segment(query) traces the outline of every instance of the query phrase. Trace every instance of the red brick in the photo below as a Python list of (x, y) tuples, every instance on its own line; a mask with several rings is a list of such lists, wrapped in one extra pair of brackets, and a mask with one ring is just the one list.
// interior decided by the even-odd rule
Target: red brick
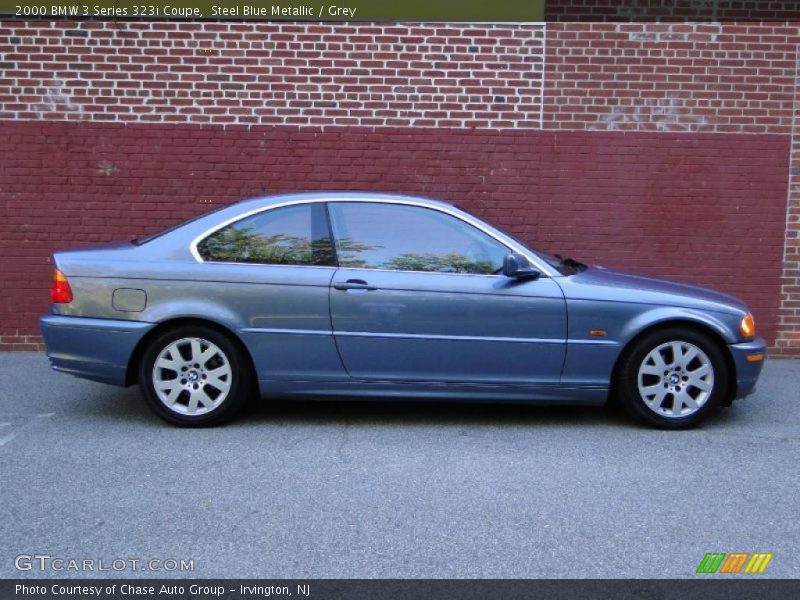
[[(11, 21), (0, 24), (0, 71), (0, 185), (7, 200), (0, 207), (0, 244), (5, 279), (13, 291), (0, 314), (0, 345), (11, 347), (35, 345), (36, 316), (47, 309), (48, 256), (55, 248), (142, 234), (200, 211), (209, 205), (260, 193), (312, 188), (375, 189), (438, 196), (458, 201), (535, 243), (597, 261), (711, 285), (741, 295), (755, 310), (760, 330), (784, 353), (800, 352), (800, 280), (800, 137), (793, 105), (799, 32), (797, 24), (769, 21), (757, 23), (680, 23), (416, 24), (76, 22)], [(615, 15), (620, 5), (609, 0), (553, 0), (547, 10), (582, 7), (594, 21)], [(748, 232), (751, 245), (731, 247)], [(790, 4), (771, 2), (776, 15)]]
[[(707, 285), (742, 296), (754, 310), (760, 331), (772, 341), (777, 332), (789, 142), (788, 136), (644, 133), (490, 130), (445, 130), (433, 128), (268, 127), (29, 122), (0, 121), (0, 181), (11, 200), (0, 208), (0, 236), (8, 294), (0, 318), (1, 343), (7, 343), (6, 335), (21, 336), (17, 341), (26, 345), (37, 332), (37, 317), (48, 310), (49, 255), (58, 248), (143, 236), (215, 205), (254, 195), (305, 189), (370, 189), (445, 198), (471, 210), (538, 246), (593, 262)], [(759, 243), (751, 247), (737, 243), (747, 231), (758, 231)], [(18, 165), (44, 163), (49, 169), (31, 168), (34, 178)], [(752, 190), (758, 190), (759, 203), (752, 203)]]

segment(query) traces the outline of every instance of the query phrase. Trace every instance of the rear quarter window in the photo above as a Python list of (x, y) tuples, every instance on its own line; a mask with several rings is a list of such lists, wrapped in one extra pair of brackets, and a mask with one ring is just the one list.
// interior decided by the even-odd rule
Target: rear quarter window
[(334, 266), (334, 252), (328, 228), (324, 203), (309, 203), (266, 210), (223, 227), (202, 240), (196, 247), (203, 261), (212, 262), (240, 263), (276, 265)]

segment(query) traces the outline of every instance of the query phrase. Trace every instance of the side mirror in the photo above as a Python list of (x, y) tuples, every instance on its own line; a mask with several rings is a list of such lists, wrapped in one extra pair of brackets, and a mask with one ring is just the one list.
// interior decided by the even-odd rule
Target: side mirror
[(540, 276), (540, 272), (533, 267), (524, 255), (517, 253), (511, 253), (505, 256), (503, 263), (503, 275), (509, 278), (522, 279), (535, 279)]

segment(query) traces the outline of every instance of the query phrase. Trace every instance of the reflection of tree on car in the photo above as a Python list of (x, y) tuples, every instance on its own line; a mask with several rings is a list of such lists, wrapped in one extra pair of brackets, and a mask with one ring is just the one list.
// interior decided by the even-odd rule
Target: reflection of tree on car
[[(265, 235), (254, 232), (252, 227), (231, 227), (223, 229), (203, 240), (198, 246), (198, 250), (203, 258), (223, 262), (273, 264), (290, 265), (294, 264), (321, 265), (334, 265), (333, 247), (329, 238), (324, 237), (309, 241), (303, 237), (284, 234)], [(350, 238), (340, 238), (337, 243), (337, 252), (340, 266), (351, 268), (371, 268), (408, 271), (453, 273), (494, 274), (498, 270), (488, 261), (473, 260), (459, 253), (438, 254), (430, 253), (404, 253), (373, 264), (362, 258), (364, 252), (382, 247), (354, 241)]]
[(382, 246), (372, 245), (357, 242), (348, 237), (342, 237), (337, 240), (336, 247), (336, 251), (339, 265), (343, 267), (356, 268), (376, 268), (375, 266), (369, 265), (367, 261), (359, 257), (363, 252), (383, 247)]
[(363, 252), (383, 247), (376, 245), (370, 245), (354, 241), (349, 238), (343, 238), (337, 241), (338, 262), (340, 266), (350, 268), (367, 268), (408, 271), (452, 273), (493, 274), (498, 270), (488, 261), (476, 261), (457, 253), (450, 253), (443, 255), (431, 253), (406, 253), (373, 263), (361, 258)]
[(450, 253), (445, 255), (405, 253), (385, 262), (381, 268), (405, 271), (424, 271), (450, 273), (493, 274), (496, 270), (492, 263), (485, 261), (474, 261), (465, 256), (455, 253)]
[[(265, 236), (252, 232), (252, 228), (238, 228), (228, 227), (198, 244), (199, 253), (205, 258), (213, 256), (215, 261), (269, 264), (290, 264), (329, 265), (333, 264), (333, 250), (330, 240), (325, 237), (310, 241), (302, 237), (280, 234)], [(355, 253), (368, 247), (347, 241), (347, 249)]]
[(198, 245), (198, 249), (203, 257), (213, 256), (217, 261), (275, 264), (330, 264), (332, 257), (330, 241), (326, 238), (310, 242), (303, 238), (281, 234), (266, 236), (252, 233), (252, 228), (242, 228), (228, 227), (209, 237)]

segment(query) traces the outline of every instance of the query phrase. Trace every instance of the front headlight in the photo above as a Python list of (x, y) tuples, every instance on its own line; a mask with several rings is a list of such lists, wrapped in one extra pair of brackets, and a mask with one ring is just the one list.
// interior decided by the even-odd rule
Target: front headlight
[(743, 318), (740, 324), (740, 333), (746, 338), (751, 338), (755, 336), (755, 325), (753, 317), (751, 313), (747, 313)]

